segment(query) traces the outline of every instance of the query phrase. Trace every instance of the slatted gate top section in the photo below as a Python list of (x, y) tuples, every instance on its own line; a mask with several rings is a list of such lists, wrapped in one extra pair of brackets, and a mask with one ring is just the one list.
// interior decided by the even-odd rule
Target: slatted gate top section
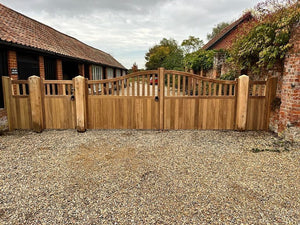
[(190, 97), (195, 96), (193, 97), (221, 96), (235, 96), (236, 85), (237, 81), (230, 81), (211, 79), (188, 73), (181, 72), (177, 71), (167, 70), (165, 73), (165, 96), (169, 97), (173, 97), (178, 96), (183, 97), (185, 96)]
[(43, 86), (42, 88), (44, 92), (45, 96), (49, 97), (52, 96), (69, 96), (73, 95), (74, 89), (72, 80), (66, 80), (62, 81), (56, 80), (43, 80)]
[(88, 94), (94, 96), (96, 95), (101, 96), (125, 96), (144, 97), (157, 96), (158, 94), (157, 82), (158, 82), (158, 70), (150, 70), (146, 71), (134, 73), (121, 77), (111, 79), (103, 80), (92, 80), (88, 81)]

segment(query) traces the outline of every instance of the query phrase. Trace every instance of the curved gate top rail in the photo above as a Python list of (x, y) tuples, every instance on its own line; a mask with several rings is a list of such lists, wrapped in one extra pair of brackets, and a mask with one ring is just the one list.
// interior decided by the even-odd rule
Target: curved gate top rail
[[(158, 70), (150, 70), (148, 71), (143, 71), (137, 72), (124, 76), (116, 78), (100, 80), (91, 80), (87, 81), (89, 95), (112, 96), (158, 96), (158, 91), (164, 89), (165, 96), (171, 97), (172, 96), (190, 97), (211, 96), (235, 96), (235, 93), (237, 81), (233, 81), (212, 79), (185, 72), (172, 70), (164, 70), (161, 75)], [(163, 82), (159, 82), (162, 78)]]

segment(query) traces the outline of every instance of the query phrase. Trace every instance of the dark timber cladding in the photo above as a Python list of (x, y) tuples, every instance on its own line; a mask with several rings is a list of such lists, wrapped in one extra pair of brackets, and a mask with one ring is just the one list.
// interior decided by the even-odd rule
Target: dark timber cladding
[[(9, 129), (33, 129), (39, 131), (43, 129), (65, 129), (76, 128), (79, 132), (88, 129), (152, 129), (156, 130), (171, 129), (214, 129), (267, 130), (271, 103), (274, 97), (273, 93), (276, 88), (277, 78), (273, 77), (265, 81), (249, 81), (249, 77), (245, 75), (234, 81), (225, 81), (206, 78), (196, 75), (179, 71), (165, 70), (161, 67), (159, 70), (143, 71), (117, 78), (102, 80), (88, 80), (80, 76), (68, 81), (49, 81), (34, 77), (24, 81), (11, 81), (6, 77), (2, 78), (5, 84), (5, 99), (10, 102), (8, 109)], [(27, 90), (28, 85), (32, 93), (25, 92), (21, 90)], [(32, 96), (41, 96), (42, 101)]]
[(38, 76), (40, 75), (39, 66), (39, 59), (37, 55), (28, 53), (29, 52), (18, 52), (17, 56), (18, 74), (18, 78), (21, 80), (26, 80), (30, 77), (29, 76), (35, 75)]

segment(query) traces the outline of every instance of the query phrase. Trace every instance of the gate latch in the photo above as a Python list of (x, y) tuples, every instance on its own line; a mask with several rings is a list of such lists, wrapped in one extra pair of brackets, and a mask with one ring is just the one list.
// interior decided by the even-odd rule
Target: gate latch
[(155, 96), (155, 101), (158, 102), (159, 101), (159, 97), (157, 96)]
[(74, 101), (75, 100), (75, 96), (73, 94), (71, 97), (71, 101)]

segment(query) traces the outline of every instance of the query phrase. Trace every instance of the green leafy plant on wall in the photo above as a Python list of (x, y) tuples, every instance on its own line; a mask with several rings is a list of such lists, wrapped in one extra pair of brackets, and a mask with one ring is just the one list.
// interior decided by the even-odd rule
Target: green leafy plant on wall
[(295, 0), (291, 1), (285, 0), (286, 1), (269, 0), (259, 4), (254, 12), (255, 16), (257, 19), (247, 25), (244, 29), (244, 34), (239, 37), (234, 43), (230, 52), (231, 57), (230, 61), (234, 63), (242, 69), (247, 69), (254, 73), (259, 74), (263, 68), (270, 69), (277, 63), (283, 60), (286, 54), (292, 46), (290, 43), (291, 33), (293, 28), (296, 23), (299, 23), (300, 15), (300, 3)]

